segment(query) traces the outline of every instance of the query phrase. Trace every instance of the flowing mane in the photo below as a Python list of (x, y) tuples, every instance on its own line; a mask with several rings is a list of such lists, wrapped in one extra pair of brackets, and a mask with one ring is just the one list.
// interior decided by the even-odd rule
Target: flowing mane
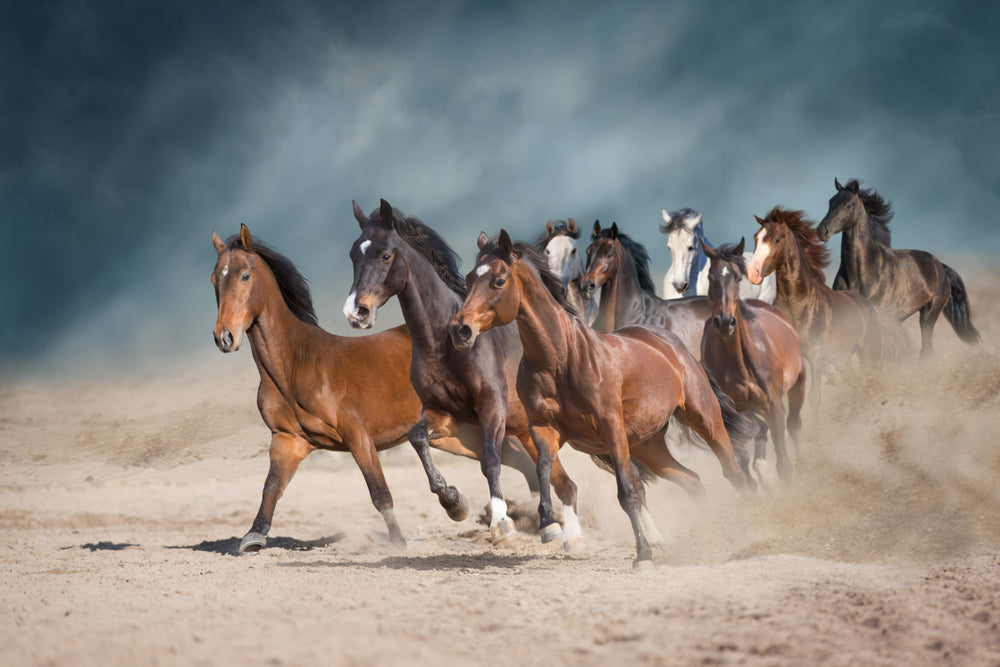
[(804, 211), (784, 209), (776, 205), (768, 214), (764, 222), (773, 222), (785, 225), (794, 234), (806, 258), (808, 266), (821, 280), (825, 280), (824, 268), (829, 265), (829, 249), (820, 242), (816, 232), (814, 223), (806, 217)]
[(875, 240), (886, 245), (891, 245), (891, 232), (888, 226), (894, 215), (891, 203), (879, 194), (874, 188), (866, 189), (861, 189), (857, 179), (851, 179), (844, 189), (855, 189), (864, 206), (869, 224), (870, 232)]
[[(393, 226), (396, 231), (407, 243), (430, 263), (438, 275), (452, 291), (464, 298), (466, 294), (465, 282), (458, 269), (460, 262), (459, 256), (438, 233), (414, 216), (405, 216), (398, 208), (393, 208)], [(380, 209), (375, 209), (369, 217), (369, 222), (381, 222)]]
[(532, 245), (536, 251), (543, 252), (548, 243), (554, 238), (558, 236), (568, 236), (574, 240), (578, 239), (580, 235), (579, 228), (574, 231), (570, 231), (568, 227), (567, 221), (563, 220), (553, 221), (553, 229), (551, 233), (546, 230), (536, 239)]
[(698, 216), (698, 212), (690, 207), (687, 207), (674, 211), (668, 213), (671, 219), (671, 223), (661, 223), (659, 227), (660, 231), (665, 234), (669, 234), (680, 229), (686, 228), (686, 221)]
[[(577, 314), (567, 300), (565, 291), (560, 278), (549, 269), (546, 261), (534, 248), (532, 244), (515, 240), (512, 244), (514, 255), (519, 258), (528, 262), (535, 270), (547, 290), (562, 308), (572, 315), (577, 316)], [(492, 254), (505, 260), (504, 253), (497, 250), (497, 238), (491, 238), (481, 250), (477, 256), (477, 264), (484, 257)]]
[(723, 261), (735, 264), (739, 267), (743, 278), (747, 277), (746, 259), (742, 253), (736, 252), (737, 244), (731, 243), (719, 245), (715, 250)]
[[(289, 259), (254, 238), (250, 252), (259, 256), (272, 271), (284, 300), (294, 315), (300, 320), (308, 324), (318, 325), (318, 320), (314, 308), (307, 280), (299, 271)], [(241, 240), (240, 234), (235, 234), (226, 239), (226, 246), (228, 250), (238, 249), (246, 251)]]
[[(656, 296), (656, 291), (649, 272), (649, 264), (650, 260), (648, 252), (644, 246), (626, 234), (618, 230), (617, 239), (622, 245), (632, 258), (636, 268), (639, 284), (642, 289), (652, 295)], [(611, 236), (611, 228), (603, 228), (599, 235), (592, 235), (592, 241), (601, 238), (605, 238)]]

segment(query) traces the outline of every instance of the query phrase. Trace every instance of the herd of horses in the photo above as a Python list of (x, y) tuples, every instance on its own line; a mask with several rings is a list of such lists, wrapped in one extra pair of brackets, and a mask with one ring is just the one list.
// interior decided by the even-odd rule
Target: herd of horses
[[(633, 527), (639, 568), (652, 562), (651, 544), (662, 541), (645, 504), (645, 483), (654, 476), (671, 480), (697, 501), (706, 494), (698, 475), (675, 459), (665, 440), (668, 427), (709, 446), (728, 481), (741, 493), (752, 493), (762, 475), (768, 433), (774, 448), (778, 475), (787, 481), (794, 472), (784, 439), (787, 433), (798, 452), (807, 374), (811, 405), (818, 406), (823, 373), (850, 363), (872, 363), (906, 353), (900, 322), (918, 311), (922, 336), (921, 356), (931, 353), (931, 330), (942, 311), (962, 341), (977, 342), (965, 286), (956, 272), (927, 252), (890, 247), (891, 206), (873, 190), (835, 180), (836, 191), (818, 227), (801, 212), (776, 207), (758, 221), (752, 254), (740, 243), (713, 247), (704, 236), (702, 216), (689, 209), (662, 214), (673, 262), (660, 298), (650, 277), (648, 251), (613, 224), (605, 229), (596, 221), (584, 262), (575, 243), (581, 232), (574, 219), (548, 224), (534, 244), (513, 241), (505, 229), (492, 237), (480, 232), (475, 267), (463, 278), (458, 270), (458, 256), (441, 236), (416, 217), (407, 216), (384, 200), (368, 216), (353, 203), (360, 234), (349, 251), (355, 275), (342, 311), (352, 327), (366, 330), (374, 325), (380, 307), (396, 296), (406, 324), (360, 337), (335, 336), (319, 327), (306, 281), (290, 260), (253, 238), (246, 226), (226, 241), (212, 233), (218, 257), (211, 277), (219, 307), (214, 340), (223, 353), (237, 350), (246, 336), (260, 374), (258, 408), (271, 433), (270, 464), (257, 517), (240, 544), (239, 553), (263, 549), (277, 502), (303, 459), (316, 448), (352, 453), (395, 546), (406, 546), (377, 452), (409, 441), (417, 452), (430, 485), (450, 519), (467, 518), (470, 503), (436, 468), (429, 447), (479, 460), (490, 491), (490, 540), (498, 545), (515, 532), (500, 485), (500, 465), (518, 470), (539, 500), (539, 534), (544, 543), (561, 537), (567, 552), (582, 548), (576, 486), (558, 459), (563, 444), (588, 454), (615, 475), (620, 503)], [(830, 255), (824, 243), (835, 233), (843, 233), (841, 265), (832, 289), (822, 275)], [(550, 486), (562, 503), (562, 525), (554, 517)]]

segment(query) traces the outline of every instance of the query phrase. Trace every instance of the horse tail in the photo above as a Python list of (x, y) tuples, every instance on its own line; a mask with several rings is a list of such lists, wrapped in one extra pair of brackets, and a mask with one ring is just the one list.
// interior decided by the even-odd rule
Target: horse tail
[(701, 364), (720, 406), (724, 425), (731, 442), (747, 442), (755, 439), (758, 434), (759, 428), (757, 420), (750, 416), (745, 415), (739, 412), (731, 398), (723, 392), (707, 368)]
[(976, 343), (981, 340), (981, 336), (971, 321), (971, 308), (966, 289), (963, 281), (957, 272), (947, 265), (942, 263), (946, 277), (951, 285), (951, 295), (943, 309), (943, 313), (961, 340), (967, 343)]
[[(634, 473), (638, 475), (641, 480), (644, 484), (648, 484), (657, 480), (658, 478), (653, 471), (640, 461), (633, 457), (631, 463)], [(595, 454), (591, 456), (592, 461), (601, 469), (612, 474), (616, 473), (610, 455), (599, 455)]]

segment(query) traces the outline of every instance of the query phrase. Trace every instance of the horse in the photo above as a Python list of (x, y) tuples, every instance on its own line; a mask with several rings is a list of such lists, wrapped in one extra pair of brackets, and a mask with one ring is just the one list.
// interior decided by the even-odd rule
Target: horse
[(926, 358), (932, 351), (932, 335), (935, 324), (942, 311), (960, 339), (969, 344), (978, 342), (981, 336), (971, 322), (971, 309), (964, 282), (956, 271), (930, 253), (919, 250), (898, 250), (891, 247), (891, 235), (888, 225), (893, 216), (892, 205), (873, 189), (861, 189), (858, 180), (851, 180), (843, 187), (835, 177), (836, 192), (829, 202), (828, 211), (817, 229), (819, 238), (825, 242), (834, 234), (842, 231), (841, 263), (834, 281), (834, 289), (850, 289), (858, 292), (902, 322), (918, 311), (921, 334), (921, 357)]
[(827, 286), (823, 270), (829, 263), (829, 251), (820, 242), (813, 224), (802, 212), (775, 206), (764, 219), (754, 216), (760, 227), (754, 236), (755, 248), (747, 269), (748, 281), (758, 284), (770, 273), (776, 274), (776, 296), (774, 304), (785, 313), (798, 335), (802, 353), (809, 363), (811, 373), (810, 400), (818, 408), (822, 375), (828, 362), (840, 367), (856, 356), (864, 362), (875, 362), (883, 356), (883, 323), (873, 304), (855, 291), (837, 291)]
[[(702, 244), (710, 248), (714, 247), (705, 236), (701, 213), (687, 207), (670, 213), (660, 208), (663, 223), (659, 227), (660, 231), (667, 235), (667, 245), (672, 260), (663, 281), (663, 298), (676, 299), (684, 296), (707, 295), (709, 283), (709, 259), (703, 250)], [(756, 299), (773, 304), (775, 293), (775, 279), (768, 275), (760, 285), (754, 285), (746, 281), (740, 281), (740, 299)], [(745, 262), (749, 261), (751, 253), (745, 255)]]
[(598, 331), (609, 333), (629, 324), (648, 324), (673, 331), (693, 354), (700, 355), (701, 339), (704, 323), (712, 313), (706, 297), (700, 296), (669, 300), (657, 297), (649, 272), (649, 256), (645, 247), (620, 231), (614, 222), (610, 228), (601, 230), (599, 222), (595, 220), (591, 244), (587, 249), (587, 268), (582, 281), (583, 290), (592, 295), (599, 286), (601, 290), (598, 315), (593, 325)]
[[(554, 522), (547, 485), (548, 465), (564, 441), (583, 452), (609, 455), (615, 471), (620, 504), (630, 518), (636, 541), (636, 567), (650, 565), (652, 553), (642, 528), (642, 485), (629, 461), (634, 456), (656, 474), (673, 481), (697, 501), (706, 495), (697, 474), (676, 461), (663, 441), (669, 419), (675, 412), (709, 444), (721, 463), (725, 476), (737, 489), (746, 490), (754, 485), (745, 467), (737, 463), (717, 391), (698, 362), (671, 331), (649, 326), (628, 326), (608, 335), (591, 329), (568, 308), (556, 278), (529, 244), (513, 243), (504, 229), (494, 242), (481, 232), (476, 267), (466, 276), (467, 298), (450, 322), (452, 341), (460, 348), (471, 349), (493, 330), (515, 321), (523, 347), (515, 384), (527, 413), (537, 453), (540, 490), (539, 513), (543, 527)], [(756, 425), (739, 415), (724, 396), (726, 416), (755, 429)]]
[[(373, 326), (379, 308), (393, 296), (397, 296), (412, 338), (411, 381), (421, 402), (420, 415), (409, 432), (409, 438), (423, 465), (432, 490), (449, 513), (463, 500), (448, 486), (430, 456), (429, 445), (437, 439), (453, 435), (462, 423), (477, 426), (484, 436), (484, 450), (480, 466), (489, 486), (491, 515), (490, 535), (494, 545), (499, 545), (515, 532), (499, 483), (499, 448), (505, 434), (515, 436), (536, 462), (526, 412), (516, 392), (512, 390), (523, 349), (515, 326), (497, 328), (472, 350), (458, 350), (449, 341), (448, 324), (465, 297), (465, 285), (457, 270), (458, 256), (436, 232), (414, 216), (406, 216), (382, 198), (379, 208), (366, 216), (355, 201), (352, 207), (361, 232), (350, 250), (355, 275), (343, 311), (352, 327), (363, 329)], [(552, 463), (552, 482), (563, 505), (563, 547), (570, 552), (582, 547), (582, 534), (576, 512), (578, 491), (558, 460)], [(558, 523), (542, 532), (543, 542), (551, 541), (561, 535)]]
[[(804, 362), (795, 328), (780, 310), (759, 300), (747, 300), (740, 297), (740, 284), (746, 275), (745, 240), (741, 239), (738, 245), (724, 245), (714, 248), (702, 241), (702, 250), (710, 260), (708, 297), (714, 314), (705, 324), (701, 352), (702, 362), (740, 412), (755, 414), (764, 420), (772, 436), (779, 476), (786, 480), (790, 478), (791, 468), (785, 446), (785, 412), (782, 402), (783, 397), (788, 396), (787, 428), (797, 452), (801, 430), (801, 410), (804, 400), (806, 375)], [(763, 462), (766, 431), (762, 431), (764, 438), (758, 436), (753, 465), (760, 475), (759, 462)]]
[[(410, 335), (405, 325), (365, 337), (340, 337), (319, 328), (307, 282), (290, 260), (252, 237), (245, 224), (238, 233), (224, 242), (213, 232), (212, 241), (218, 255), (211, 277), (219, 312), (214, 331), (215, 343), (224, 354), (240, 349), (245, 334), (260, 375), (258, 406), (262, 419), (271, 431), (270, 464), (257, 517), (239, 545), (239, 553), (260, 551), (265, 545), (276, 504), (303, 459), (317, 449), (350, 452), (361, 470), (374, 505), (384, 518), (392, 544), (405, 549), (406, 541), (395, 518), (393, 501), (376, 452), (404, 443), (410, 426), (419, 415), (420, 402), (408, 379), (411, 346)], [(472, 458), (481, 458), (482, 440), (470, 429), (460, 440), (452, 438), (436, 442), (442, 450)], [(525, 452), (505, 446), (505, 462), (518, 469), (537, 487), (534, 465)]]
[(570, 218), (566, 222), (560, 221), (554, 223), (550, 220), (545, 223), (545, 231), (536, 241), (534, 246), (537, 251), (547, 258), (549, 269), (561, 278), (567, 299), (575, 312), (589, 325), (593, 323), (597, 316), (597, 303), (584, 292), (580, 283), (584, 272), (584, 265), (576, 244), (580, 231), (574, 219)]

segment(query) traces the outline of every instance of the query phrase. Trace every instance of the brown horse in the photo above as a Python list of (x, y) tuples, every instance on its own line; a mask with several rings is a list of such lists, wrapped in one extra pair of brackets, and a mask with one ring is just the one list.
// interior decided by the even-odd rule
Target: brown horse
[[(261, 505), (251, 528), (241, 541), (239, 552), (259, 551), (265, 544), (276, 504), (303, 459), (315, 449), (350, 452), (361, 469), (373, 503), (384, 518), (392, 543), (403, 549), (406, 544), (393, 512), (393, 502), (376, 452), (406, 442), (408, 429), (420, 414), (420, 403), (408, 379), (412, 343), (406, 326), (363, 337), (339, 337), (319, 329), (306, 281), (288, 259), (253, 239), (245, 224), (239, 233), (224, 242), (213, 232), (212, 241), (218, 256), (212, 276), (219, 311), (214, 333), (216, 344), (223, 353), (239, 350), (245, 333), (260, 374), (258, 405), (262, 418), (271, 431), (270, 468), (263, 488)], [(480, 459), (483, 445), (475, 432), (463, 433), (461, 439), (438, 440), (434, 445), (452, 453)], [(517, 466), (537, 486), (534, 465), (525, 452), (511, 450), (504, 461)]]
[[(663, 441), (668, 422), (675, 411), (714, 451), (728, 480), (739, 490), (754, 484), (736, 461), (717, 393), (700, 365), (672, 332), (648, 326), (629, 326), (608, 335), (594, 331), (568, 309), (557, 279), (549, 272), (543, 259), (527, 244), (513, 245), (505, 229), (494, 242), (481, 232), (477, 265), (466, 277), (468, 296), (450, 324), (454, 345), (469, 349), (494, 328), (516, 321), (524, 352), (517, 373), (517, 390), (527, 412), (539, 458), (540, 512), (542, 527), (553, 522), (546, 467), (564, 441), (586, 453), (609, 455), (616, 474), (619, 502), (630, 518), (637, 545), (637, 567), (651, 561), (651, 549), (643, 531), (641, 484), (629, 459), (635, 457), (658, 475), (675, 482), (695, 499), (703, 498), (704, 490), (698, 476), (675, 460)], [(747, 421), (728, 404), (728, 415), (744, 425)]]
[(647, 324), (673, 331), (697, 358), (700, 353), (700, 345), (704, 322), (712, 313), (705, 296), (688, 297), (677, 299), (663, 299), (657, 296), (648, 268), (649, 258), (646, 248), (621, 231), (614, 222), (610, 228), (601, 230), (599, 222), (595, 220), (591, 245), (587, 248), (587, 269), (581, 281), (585, 291), (591, 295), (600, 287), (601, 291), (598, 315), (592, 326), (599, 331), (609, 333), (629, 324)]
[[(434, 230), (414, 216), (406, 216), (383, 199), (379, 208), (366, 216), (355, 201), (353, 213), (362, 231), (350, 250), (355, 277), (343, 311), (354, 328), (370, 328), (383, 304), (396, 295), (412, 335), (412, 359), (409, 376), (422, 405), (408, 436), (424, 467), (432, 490), (447, 510), (457, 502), (429, 454), (428, 446), (442, 437), (451, 436), (463, 424), (479, 427), (485, 439), (481, 467), (490, 489), (491, 539), (497, 545), (515, 532), (501, 491), (499, 476), (499, 447), (505, 434), (517, 437), (534, 460), (538, 460), (528, 430), (528, 418), (517, 393), (512, 389), (521, 355), (521, 343), (514, 325), (495, 329), (473, 349), (457, 350), (449, 340), (448, 324), (465, 297), (465, 287), (457, 270), (458, 256)], [(554, 540), (562, 531), (564, 547), (571, 552), (583, 546), (576, 511), (576, 487), (557, 460), (552, 463), (552, 482), (563, 504), (563, 531), (558, 524), (543, 526), (542, 541)]]
[[(702, 242), (702, 250), (710, 261), (708, 295), (713, 315), (705, 324), (701, 350), (702, 362), (740, 412), (755, 414), (763, 418), (771, 434), (776, 454), (778, 472), (782, 479), (790, 478), (791, 468), (785, 446), (785, 413), (781, 398), (788, 396), (788, 430), (797, 451), (801, 429), (801, 412), (805, 389), (805, 367), (796, 331), (780, 310), (762, 301), (740, 299), (740, 282), (746, 275), (744, 251), (745, 242), (742, 238), (738, 246), (726, 245), (713, 248)], [(755, 470), (764, 458), (764, 441), (760, 439), (754, 461)]]
[(755, 249), (747, 270), (748, 280), (758, 285), (764, 277), (774, 272), (777, 279), (777, 291), (774, 304), (785, 313), (798, 335), (803, 354), (809, 362), (811, 375), (810, 399), (814, 406), (819, 405), (821, 377), (828, 362), (839, 367), (855, 355), (865, 362), (878, 361), (882, 355), (882, 323), (873, 305), (861, 295), (852, 291), (835, 291), (826, 285), (823, 269), (829, 262), (828, 249), (820, 243), (812, 223), (803, 212), (774, 207), (764, 220), (754, 216), (761, 227), (755, 234)]
[(818, 236), (823, 242), (840, 231), (844, 235), (841, 247), (841, 263), (833, 285), (835, 289), (850, 289), (858, 292), (902, 322), (918, 311), (922, 339), (921, 356), (925, 357), (932, 352), (932, 334), (935, 323), (942, 311), (960, 339), (967, 343), (979, 342), (980, 336), (971, 321), (971, 309), (964, 283), (958, 273), (930, 253), (919, 250), (899, 250), (891, 247), (891, 237), (888, 225), (893, 216), (891, 205), (873, 189), (861, 189), (857, 180), (851, 180), (843, 187), (835, 177), (836, 194), (830, 199), (828, 212), (817, 229)]

